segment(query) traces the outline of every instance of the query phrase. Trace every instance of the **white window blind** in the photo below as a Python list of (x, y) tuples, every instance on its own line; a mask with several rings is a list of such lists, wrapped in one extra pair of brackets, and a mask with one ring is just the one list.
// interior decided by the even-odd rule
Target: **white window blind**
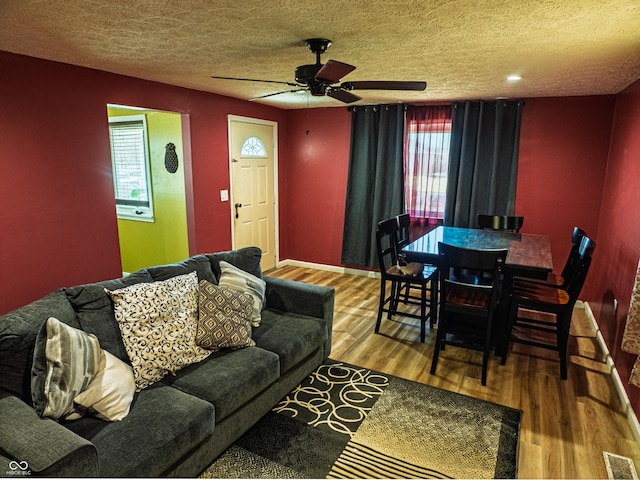
[(146, 124), (144, 116), (110, 117), (109, 122), (114, 185), (118, 215), (124, 217), (145, 220), (153, 219), (147, 145)]

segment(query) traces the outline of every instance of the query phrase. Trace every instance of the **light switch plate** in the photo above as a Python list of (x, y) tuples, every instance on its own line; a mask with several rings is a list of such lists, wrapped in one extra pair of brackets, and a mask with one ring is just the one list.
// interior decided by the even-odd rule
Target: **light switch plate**
[(221, 190), (220, 193), (220, 199), (223, 203), (224, 202), (229, 200), (229, 191), (227, 190)]

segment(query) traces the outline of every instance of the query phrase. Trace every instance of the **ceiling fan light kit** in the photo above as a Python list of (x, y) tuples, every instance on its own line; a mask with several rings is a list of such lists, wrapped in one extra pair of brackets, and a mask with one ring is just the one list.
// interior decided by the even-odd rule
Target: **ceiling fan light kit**
[(355, 70), (356, 66), (333, 60), (328, 60), (326, 64), (321, 64), (321, 55), (326, 52), (331, 44), (330, 40), (322, 38), (305, 39), (305, 43), (316, 56), (316, 63), (297, 66), (295, 70), (295, 82), (285, 82), (279, 81), (215, 76), (211, 77), (217, 79), (275, 83), (295, 87), (295, 89), (276, 92), (252, 98), (251, 100), (261, 99), (280, 94), (304, 91), (309, 91), (312, 96), (327, 96), (348, 104), (363, 99), (350, 91), (355, 90), (398, 90), (423, 91), (426, 87), (426, 82), (422, 81), (362, 81), (346, 82), (339, 85), (334, 85), (342, 81), (343, 77)]

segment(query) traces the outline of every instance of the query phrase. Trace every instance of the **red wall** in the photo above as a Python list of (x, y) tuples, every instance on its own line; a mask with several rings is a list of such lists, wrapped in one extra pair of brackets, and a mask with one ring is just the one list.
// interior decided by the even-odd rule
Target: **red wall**
[[(640, 391), (627, 383), (636, 356), (621, 351), (620, 346), (640, 252), (640, 223), (638, 213), (640, 205), (640, 80), (617, 95), (608, 166), (603, 196), (598, 234), (598, 242), (590, 275), (592, 286), (587, 299), (593, 311), (621, 378), (628, 392), (635, 412), (640, 417)], [(614, 298), (619, 302), (617, 315), (613, 308)]]
[[(189, 216), (195, 223), (190, 230), (195, 232), (195, 239), (190, 239), (196, 253), (231, 248), (229, 203), (220, 203), (218, 190), (229, 188), (227, 114), (242, 115), (276, 121), (281, 124), (279, 145), (284, 145), (285, 125), (283, 110), (220, 96), (53, 62), (0, 52), (0, 205), (0, 314), (60, 287), (117, 277), (121, 271), (110, 160), (106, 104), (111, 103), (179, 112), (189, 116), (191, 137), (190, 160), (193, 183), (188, 195), (193, 197)], [(282, 147), (278, 157), (286, 163), (286, 152)]]
[[(527, 99), (524, 107), (520, 142), (516, 204), (516, 214), (525, 216), (523, 232), (546, 234), (551, 237), (554, 268), (561, 271), (570, 249), (570, 237), (574, 226), (579, 226), (596, 239), (610, 139), (610, 134), (615, 102), (615, 96), (594, 96), (587, 97), (543, 98)], [(584, 291), (588, 290), (591, 276), (589, 276)]]
[[(523, 115), (517, 190), (516, 213), (526, 216), (523, 232), (547, 234), (551, 237), (554, 260), (557, 268), (561, 269), (570, 247), (570, 234), (576, 224), (596, 236), (601, 198), (609, 146), (609, 137), (615, 101), (615, 96), (545, 98), (527, 99)], [(345, 107), (287, 111), (288, 134), (287, 139), (288, 162), (285, 166), (286, 188), (281, 184), (281, 205), (285, 202), (289, 222), (281, 224), (281, 257), (340, 266), (350, 137), (350, 114)]]
[(281, 223), (281, 258), (340, 266), (348, 168), (351, 121), (351, 116), (346, 107), (298, 110), (287, 111), (287, 163), (282, 165), (286, 181), (280, 183), (280, 199), (281, 211), (286, 209), (287, 221)]

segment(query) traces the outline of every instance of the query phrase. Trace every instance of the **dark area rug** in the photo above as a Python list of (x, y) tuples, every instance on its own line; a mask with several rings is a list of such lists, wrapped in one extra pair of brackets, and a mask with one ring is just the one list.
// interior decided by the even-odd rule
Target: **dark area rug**
[(521, 411), (421, 384), (363, 368), (330, 360), (316, 370), (223, 454), (202, 474), (201, 478), (515, 478), (517, 471), (518, 438), (521, 418)]

